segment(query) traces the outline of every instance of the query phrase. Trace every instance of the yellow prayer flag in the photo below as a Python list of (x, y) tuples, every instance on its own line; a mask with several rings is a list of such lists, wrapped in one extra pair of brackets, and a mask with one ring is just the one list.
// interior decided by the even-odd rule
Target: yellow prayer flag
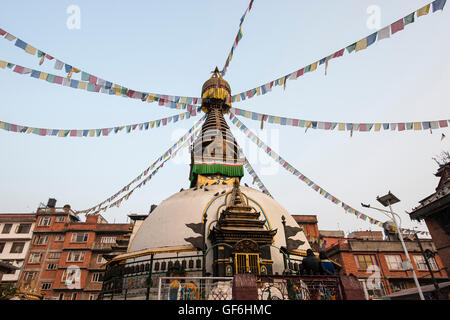
[(90, 130), (89, 131), (89, 136), (91, 137), (95, 136), (95, 131), (96, 130), (92, 129)]
[(240, 102), (241, 100), (240, 95), (236, 95), (236, 102)]
[(57, 133), (58, 137), (64, 137), (64, 130), (58, 130), (58, 135)]
[(316, 70), (318, 65), (318, 61), (317, 61), (312, 64), (311, 65), (310, 72), (315, 71)]
[(151, 121), (150, 124), (150, 128), (154, 128), (155, 122), (156, 121)]
[(251, 118), (252, 116), (252, 112), (248, 111), (245, 111), (245, 115), (244, 116), (248, 118)]
[(375, 126), (374, 130), (376, 131), (380, 131), (381, 127), (381, 123), (376, 123)]
[(422, 130), (422, 126), (421, 122), (414, 122), (414, 130)]
[(311, 121), (307, 120), (305, 122), (305, 128), (310, 128), (312, 124)]
[(183, 113), (184, 114), (180, 114), (180, 120), (184, 120), (185, 114)]
[(187, 102), (187, 101), (186, 97), (180, 97), (179, 103), (182, 103), (186, 104)]
[(36, 55), (37, 51), (37, 49), (32, 46), (28, 44), (27, 45), (25, 51), (28, 53), (32, 55)]
[(47, 73), (43, 72), (41, 72), (39, 78), (39, 79), (44, 80), (46, 80), (48, 75)]
[(80, 70), (75, 68), (72, 68), (73, 72), (78, 73), (80, 72)]
[(367, 38), (366, 38), (359, 40), (356, 44), (356, 46), (355, 51), (357, 52), (359, 51), (367, 48)]
[(147, 100), (148, 103), (150, 103), (154, 101), (155, 101), (155, 96), (151, 94), (149, 94)]
[(122, 126), (118, 128), (118, 131), (120, 131), (124, 129), (125, 127), (126, 126)]
[(80, 81), (78, 85), (78, 88), (84, 90), (86, 90), (87, 86), (87, 82), (81, 81)]
[(0, 121), (0, 129), (5, 129), (6, 127), (6, 123)]
[(341, 131), (345, 131), (345, 123), (339, 123), (338, 126), (338, 130)]
[(283, 77), (279, 79), (278, 78), (278, 83), (279, 85), (283, 85), (285, 80), (284, 79), (286, 78)]
[(260, 87), (257, 87), (256, 89), (258, 97), (260, 94), (261, 96), (261, 91)]
[(274, 123), (279, 124), (281, 123), (281, 118), (276, 116), (274, 116)]
[(428, 5), (427, 5), (423, 7), (418, 10), (417, 11), (417, 17), (419, 17), (423, 15), (427, 15), (429, 13), (430, 5), (429, 3)]
[(25, 132), (28, 134), (30, 134), (34, 129), (35, 128), (29, 127), (27, 131)]
[(0, 60), (0, 68), (5, 69), (7, 65), (7, 62), (5, 61)]

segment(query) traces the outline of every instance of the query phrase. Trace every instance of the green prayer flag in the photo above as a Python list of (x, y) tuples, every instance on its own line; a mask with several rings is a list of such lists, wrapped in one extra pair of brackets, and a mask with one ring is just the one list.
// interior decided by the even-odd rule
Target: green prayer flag
[(409, 24), (414, 22), (414, 16), (415, 12), (412, 13), (408, 15), (409, 16), (404, 17), (404, 24), (405, 26)]
[(70, 132), (70, 130), (65, 130), (64, 133), (64, 137), (68, 137), (67, 136)]
[(304, 73), (310, 72), (311, 66), (312, 65), (308, 65), (308, 66), (304, 68)]
[(39, 50), (38, 51), (37, 56), (40, 58), (45, 55), (45, 53)]
[(348, 52), (349, 53), (353, 52), (356, 48), (356, 41), (355, 43), (351, 45), (346, 48)]
[(7, 66), (8, 68), (12, 69), (15, 65), (16, 64), (8, 63)]
[(101, 131), (103, 130), (99, 129), (96, 129), (96, 133), (98, 137), (99, 136), (101, 135)]
[(123, 95), (127, 95), (126, 94), (128, 90), (127, 88), (123, 87), (122, 88), (121, 92)]
[(88, 83), (87, 86), (87, 91), (94, 92), (95, 90), (95, 85), (92, 83)]
[(413, 124), (411, 121), (410, 123), (406, 123), (407, 130), (412, 130), (413, 128)]
[(126, 128), (127, 133), (129, 133), (131, 130), (131, 125), (127, 125)]
[(81, 79), (83, 81), (89, 81), (90, 75), (87, 73), (83, 71), (82, 70)]
[(54, 83), (55, 77), (55, 75), (49, 74), (48, 73), (46, 81), (51, 82), (49, 83)]
[(156, 123), (156, 127), (159, 127), (161, 122), (161, 120), (157, 120)]

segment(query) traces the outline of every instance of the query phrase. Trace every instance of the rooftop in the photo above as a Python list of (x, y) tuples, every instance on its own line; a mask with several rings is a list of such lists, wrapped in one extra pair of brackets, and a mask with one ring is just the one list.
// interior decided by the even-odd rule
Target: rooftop
[(297, 223), (318, 223), (317, 216), (315, 215), (295, 215), (291, 214), (294, 219)]

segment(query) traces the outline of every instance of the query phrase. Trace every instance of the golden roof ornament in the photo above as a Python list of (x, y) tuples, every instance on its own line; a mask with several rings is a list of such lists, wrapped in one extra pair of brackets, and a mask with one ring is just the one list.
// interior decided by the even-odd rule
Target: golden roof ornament
[(231, 90), (230, 86), (227, 81), (223, 79), (222, 73), (216, 67), (214, 71), (211, 72), (212, 76), (203, 84), (202, 89), (202, 111), (209, 114), (208, 102), (214, 99), (220, 100), (224, 101), (222, 111), (223, 113), (227, 113), (231, 105)]

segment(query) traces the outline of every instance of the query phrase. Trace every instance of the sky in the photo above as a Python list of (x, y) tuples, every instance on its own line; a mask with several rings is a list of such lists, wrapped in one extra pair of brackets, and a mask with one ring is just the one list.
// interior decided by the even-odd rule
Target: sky
[[(248, 5), (248, 1), (229, 0), (163, 1), (16, 1), (3, 2), (0, 14), (0, 27), (37, 48), (89, 73), (133, 89), (179, 96), (200, 96), (202, 86), (216, 66), (222, 69), (237, 33), (240, 19)], [(444, 10), (421, 17), (400, 32), (361, 51), (330, 61), (326, 76), (323, 67), (281, 87), (274, 88), (271, 93), (233, 104), (237, 108), (285, 117), (334, 122), (404, 122), (449, 119), (450, 43), (444, 40), (450, 29), (450, 13), (448, 5)], [(417, 131), (355, 132), (351, 138), (348, 132), (303, 129), (266, 123), (261, 132), (259, 122), (240, 117), (243, 123), (257, 134), (294, 167), (323, 188), (354, 208), (381, 221), (389, 219), (381, 213), (361, 207), (361, 202), (380, 207), (375, 198), (391, 191), (402, 201), (392, 207), (401, 217), (402, 227), (427, 231), (425, 223), (412, 222), (406, 213), (435, 190), (439, 179), (433, 175), (439, 166), (431, 159), (450, 148), (450, 136), (441, 141), (441, 133), (448, 135), (447, 129)], [(56, 198), (58, 207), (69, 203), (74, 210), (84, 210), (105, 200), (126, 185), (158, 158), (200, 118), (196, 117), (155, 129), (93, 138), (59, 138), (0, 131), (1, 160), (0, 173), (0, 213), (32, 212), (49, 198)], [(254, 88), (306, 66), (377, 31), (368, 22), (379, 16), (379, 26), (384, 27), (427, 4), (431, 0), (361, 0), (281, 1), (255, 0), (242, 26), (243, 36), (236, 49), (225, 76), (234, 94)], [(52, 84), (0, 69), (0, 121), (35, 127), (79, 129), (111, 127), (149, 121), (176, 114), (180, 111), (131, 99), (84, 91)], [(261, 152), (228, 121), (231, 129), (255, 170), (274, 198), (292, 214), (317, 214), (320, 229), (351, 231), (382, 229), (356, 217), (324, 198)], [(126, 222), (129, 213), (147, 213), (152, 205), (189, 186), (189, 155), (186, 151), (168, 163), (143, 187), (137, 190), (120, 207), (107, 210), (103, 215), (109, 222)], [(59, 74), (48, 61), (39, 67), (37, 57), (28, 54), (0, 38), (0, 59), (47, 72)], [(69, 28), (67, 22), (74, 14), (67, 9), (74, 5), (79, 8), (80, 28)], [(251, 185), (251, 179), (247, 173), (242, 181)]]

